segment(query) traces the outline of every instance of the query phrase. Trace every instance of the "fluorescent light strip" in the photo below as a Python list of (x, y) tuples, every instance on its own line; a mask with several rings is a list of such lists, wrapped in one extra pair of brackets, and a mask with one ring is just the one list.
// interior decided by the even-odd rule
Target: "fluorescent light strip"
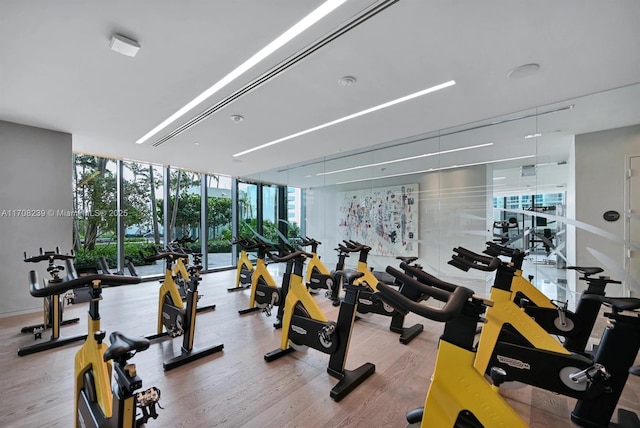
[(508, 161), (524, 159), (528, 158), (535, 157), (535, 155), (529, 155), (525, 156), (501, 159), (490, 161), (472, 163), (443, 167), (403, 173), (394, 174), (383, 176), (366, 178), (346, 181), (335, 183), (338, 184), (345, 184), (366, 181), (383, 179), (416, 174), (432, 172), (435, 172), (443, 170), (453, 169), (486, 164)]
[(542, 133), (535, 133), (533, 134), (529, 134), (524, 137), (526, 139), (528, 139), (540, 137), (542, 136)]
[(431, 93), (445, 88), (454, 85), (456, 81), (452, 80), (405, 96), (370, 108), (308, 129), (261, 145), (235, 154), (232, 157), (237, 157), (277, 144), (306, 134), (347, 121), (385, 108)]
[(416, 159), (433, 156), (450, 153), (473, 149), (478, 148), (485, 147), (493, 145), (493, 143), (487, 143), (483, 144), (459, 148), (441, 151), (439, 152), (423, 154), (399, 159), (370, 164), (353, 167), (349, 168), (327, 172), (320, 173), (316, 174), (318, 176), (329, 175), (342, 172), (370, 167), (385, 165), (393, 163)]
[(181, 117), (202, 102), (223, 88), (244, 73), (317, 22), (347, 1), (348, 0), (328, 0), (266, 46), (205, 91), (191, 101), (135, 142), (141, 144)]

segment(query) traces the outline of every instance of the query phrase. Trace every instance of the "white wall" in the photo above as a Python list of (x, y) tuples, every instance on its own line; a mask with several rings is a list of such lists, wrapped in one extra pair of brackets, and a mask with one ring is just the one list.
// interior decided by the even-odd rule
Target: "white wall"
[[(67, 252), (71, 249), (72, 237), (72, 218), (52, 215), (50, 210), (72, 210), (72, 140), (69, 134), (0, 121), (0, 224), (0, 236), (2, 240), (0, 247), (0, 270), (2, 277), (0, 284), (0, 316), (30, 311), (42, 310), (42, 299), (33, 298), (28, 292), (28, 272), (37, 266), (23, 261), (23, 252), (36, 255), (41, 246), (46, 250), (54, 250), (57, 245), (61, 251)], [(25, 217), (25, 212), (13, 210), (45, 210), (45, 217)], [(39, 278), (48, 278), (46, 271), (46, 262), (37, 263)]]
[[(624, 244), (625, 234), (625, 224), (624, 217), (625, 203), (626, 167), (625, 162), (627, 155), (640, 155), (640, 126), (635, 126), (579, 135), (575, 137), (575, 182), (576, 220), (583, 222), (615, 237), (611, 239), (596, 232), (579, 228), (576, 232), (576, 265), (599, 266), (605, 268), (605, 274), (620, 280), (627, 280), (627, 287), (631, 283), (626, 273)], [(621, 215), (619, 221), (609, 222), (603, 219), (603, 213), (610, 210), (618, 211)], [(604, 254), (605, 258), (594, 255), (594, 251)], [(634, 289), (635, 294), (640, 293), (640, 289)], [(636, 283), (640, 278), (635, 278)]]

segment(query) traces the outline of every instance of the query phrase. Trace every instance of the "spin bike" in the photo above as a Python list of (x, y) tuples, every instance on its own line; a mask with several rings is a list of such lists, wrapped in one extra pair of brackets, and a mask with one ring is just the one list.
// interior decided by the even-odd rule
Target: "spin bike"
[(366, 363), (354, 370), (346, 370), (345, 366), (352, 329), (355, 317), (358, 296), (363, 286), (350, 285), (357, 273), (336, 273), (346, 275), (345, 296), (340, 308), (336, 322), (329, 321), (303, 283), (303, 273), (305, 258), (311, 255), (301, 250), (296, 250), (282, 257), (270, 254), (269, 257), (278, 262), (287, 262), (286, 268), (289, 280), (287, 285), (281, 341), (279, 348), (264, 355), (265, 361), (270, 362), (295, 351), (294, 346), (307, 346), (330, 355), (327, 372), (340, 381), (331, 389), (330, 396), (337, 403), (375, 372), (375, 364)]
[[(345, 245), (338, 248), (345, 249), (349, 252), (360, 252), (357, 272), (361, 274), (355, 281), (354, 285), (363, 285), (364, 289), (359, 293), (357, 312), (358, 316), (362, 316), (370, 314), (378, 314), (391, 317), (390, 331), (400, 334), (399, 341), (403, 344), (407, 344), (423, 331), (424, 327), (422, 324), (416, 324), (410, 327), (403, 327), (405, 315), (397, 311), (380, 298), (377, 294), (377, 287), (379, 283), (386, 283), (378, 279), (368, 267), (367, 262), (368, 253), (371, 249), (370, 247), (350, 241), (344, 241)], [(390, 275), (385, 273), (384, 277), (379, 274), (378, 276), (385, 278), (387, 284), (392, 284), (399, 285), (401, 293), (412, 300), (418, 302), (424, 298), (422, 294), (416, 293), (410, 288), (404, 287), (399, 283)], [(409, 264), (416, 261), (418, 257), (410, 257), (408, 258), (398, 257), (398, 259), (404, 260)]]
[(421, 427), (451, 428), (456, 427), (474, 428), (491, 427), (525, 428), (527, 424), (498, 392), (498, 387), (503, 380), (504, 373), (498, 368), (491, 370), (490, 375), (491, 382), (474, 367), (475, 351), (474, 342), (476, 327), (479, 322), (483, 322), (483, 313), (492, 304), (490, 300), (475, 296), (472, 290), (464, 287), (441, 288), (421, 283), (410, 275), (388, 266), (386, 271), (406, 286), (413, 288), (415, 293), (425, 294), (432, 300), (444, 302), (444, 306), (439, 308), (418, 303), (406, 297), (389, 285), (380, 282), (378, 289), (379, 296), (403, 314), (411, 312), (431, 320), (445, 323), (444, 332), (439, 341), (434, 370), (423, 407), (412, 410), (407, 413), (407, 420), (411, 425), (420, 422)]
[(344, 256), (339, 256), (338, 266), (336, 270), (331, 272), (324, 264), (317, 253), (317, 249), (321, 242), (308, 237), (303, 237), (299, 242), (300, 248), (311, 246), (310, 258), (306, 269), (304, 282), (309, 288), (314, 290), (319, 289), (327, 290), (325, 296), (331, 299), (334, 306), (337, 306), (341, 303), (338, 297), (339, 289), (339, 284), (335, 277), (335, 271), (344, 269)]
[(242, 315), (262, 310), (269, 316), (273, 307), (279, 305), (282, 300), (281, 288), (277, 286), (277, 284), (268, 270), (265, 258), (270, 245), (257, 239), (251, 242), (247, 241), (244, 250), (257, 250), (257, 260), (251, 278), (251, 293), (250, 297), (249, 308), (237, 311)]
[[(168, 248), (169, 252), (182, 253), (185, 257), (176, 258), (172, 272), (179, 291), (184, 302), (186, 300), (187, 292), (190, 282), (194, 276), (200, 277), (203, 268), (202, 263), (202, 254), (192, 252), (186, 249), (184, 244), (197, 242), (192, 238), (188, 236), (174, 240), (168, 244)], [(216, 305), (209, 305), (207, 306), (201, 306), (196, 309), (198, 313), (206, 311), (215, 310)], [(189, 254), (193, 255), (193, 264), (189, 266)], [(203, 295), (199, 293), (197, 302), (203, 297)]]
[[(146, 336), (150, 341), (168, 337), (173, 338), (183, 335), (183, 343), (181, 349), (181, 354), (164, 362), (162, 367), (167, 371), (223, 350), (223, 344), (194, 349), (194, 343), (198, 293), (198, 287), (201, 277), (194, 273), (188, 283), (186, 294), (186, 303), (183, 302), (173, 275), (173, 264), (175, 260), (189, 256), (185, 254), (168, 251), (158, 251), (150, 256), (141, 255), (148, 261), (165, 260), (165, 275), (159, 290), (157, 334)], [(197, 267), (191, 267), (192, 271)]]
[[(140, 427), (150, 419), (158, 417), (156, 406), (160, 398), (160, 390), (154, 387), (138, 393), (142, 386), (142, 379), (137, 375), (135, 364), (127, 362), (138, 352), (146, 350), (149, 346), (149, 340), (142, 338), (133, 338), (116, 331), (112, 332), (109, 337), (110, 347), (104, 341), (107, 332), (100, 329), (99, 303), (102, 298), (102, 286), (107, 285), (118, 285), (139, 283), (141, 278), (119, 275), (107, 275), (99, 274), (80, 276), (71, 276), (67, 279), (41, 288), (38, 285), (37, 271), (30, 271), (30, 293), (35, 297), (57, 296), (67, 291), (90, 286), (91, 299), (88, 314), (88, 334), (84, 343), (76, 354), (74, 375), (75, 393), (75, 427), (108, 428)], [(69, 270), (74, 269), (69, 258), (66, 262)]]
[(600, 313), (601, 303), (596, 299), (584, 299), (588, 295), (605, 296), (605, 289), (608, 284), (621, 284), (620, 281), (613, 280), (605, 276), (592, 276), (603, 272), (603, 268), (570, 266), (566, 269), (575, 270), (583, 275), (578, 278), (587, 282), (587, 287), (583, 292), (577, 304), (575, 312), (568, 310), (568, 301), (560, 302), (550, 299), (545, 295), (530, 282), (534, 278), (530, 275), (528, 280), (523, 277), (522, 269), (525, 253), (517, 249), (513, 249), (496, 244), (492, 242), (487, 242), (487, 248), (482, 252), (492, 257), (505, 256), (510, 258), (511, 265), (515, 270), (511, 285), (511, 289), (514, 302), (519, 306), (549, 333), (564, 337), (563, 344), (565, 348), (571, 351), (581, 353), (585, 352), (590, 335)]
[[(500, 368), (505, 372), (504, 381), (515, 381), (578, 399), (570, 419), (584, 427), (605, 427), (609, 425), (618, 401), (640, 348), (640, 298), (611, 298), (595, 295), (584, 296), (585, 299), (593, 299), (611, 307), (612, 311), (605, 316), (613, 321), (603, 334), (595, 356), (591, 358), (567, 350), (526, 313), (513, 302), (510, 287), (515, 270), (497, 258), (485, 257), (459, 247), (449, 263), (463, 270), (472, 268), (484, 271), (497, 271), (491, 295), (494, 305), (486, 311), (486, 322), (481, 331), (475, 366), (480, 373), (488, 373), (492, 367)], [(619, 413), (619, 421), (634, 419), (640, 422), (632, 412), (621, 409)]]
[(253, 264), (248, 256), (247, 247), (252, 244), (251, 240), (244, 238), (236, 238), (231, 241), (231, 245), (238, 245), (240, 248), (240, 255), (237, 262), (236, 281), (236, 286), (227, 289), (229, 292), (242, 290), (251, 287), (252, 279), (254, 268)]
[(346, 249), (350, 252), (355, 252), (359, 253), (359, 258), (357, 266), (357, 271), (363, 273), (363, 276), (357, 281), (362, 282), (366, 282), (373, 285), (379, 281), (389, 284), (394, 282), (393, 278), (385, 272), (379, 271), (374, 271), (373, 268), (369, 268), (367, 260), (369, 252), (371, 251), (371, 247), (368, 246), (355, 241), (348, 240), (344, 240), (343, 243)]
[[(78, 341), (85, 340), (86, 335), (80, 335), (65, 337), (60, 337), (60, 327), (78, 322), (79, 318), (63, 320), (63, 311), (64, 303), (63, 298), (60, 294), (48, 294), (44, 296), (44, 306), (43, 310), (44, 318), (43, 323), (22, 328), (21, 333), (33, 333), (35, 339), (42, 339), (43, 332), (47, 329), (51, 329), (51, 338), (47, 341), (20, 348), (18, 352), (19, 357), (63, 346)], [(41, 247), (39, 255), (30, 257), (24, 252), (24, 262), (37, 263), (43, 261), (48, 261), (48, 265), (47, 270), (51, 277), (47, 283), (47, 287), (63, 282), (63, 278), (60, 277), (60, 273), (65, 270), (64, 266), (54, 264), (58, 260), (65, 261), (74, 259), (75, 255), (61, 254), (58, 248), (54, 251), (43, 251)]]

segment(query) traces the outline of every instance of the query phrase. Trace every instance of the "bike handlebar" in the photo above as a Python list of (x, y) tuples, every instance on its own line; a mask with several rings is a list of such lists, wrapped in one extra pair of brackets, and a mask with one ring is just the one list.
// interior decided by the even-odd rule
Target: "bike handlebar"
[(276, 255), (269, 252), (267, 252), (267, 255), (273, 260), (278, 263), (285, 262), (298, 257), (303, 256), (310, 258), (314, 256), (313, 255), (302, 250), (297, 250), (289, 253), (285, 255)]
[(182, 244), (189, 243), (193, 243), (197, 241), (190, 236), (185, 236), (181, 238), (177, 238), (172, 241), (172, 243)]
[(497, 257), (491, 257), (483, 256), (461, 247), (457, 247), (452, 250), (458, 254), (452, 256), (452, 260), (448, 263), (463, 270), (471, 268), (483, 271), (494, 271), (498, 269), (503, 262)]
[(365, 250), (371, 250), (371, 247), (362, 244), (355, 241), (349, 240), (342, 240), (345, 244), (345, 249), (349, 252), (359, 252)]
[(140, 254), (143, 259), (147, 261), (155, 261), (163, 259), (167, 259), (188, 258), (188, 254), (184, 253), (181, 253), (173, 251), (156, 251), (156, 253), (149, 256), (145, 255), (141, 250)]
[(397, 309), (405, 312), (409, 311), (426, 318), (441, 322), (446, 322), (455, 318), (460, 315), (466, 303), (475, 292), (465, 287), (459, 286), (452, 291), (448, 292), (437, 288), (424, 285), (407, 275), (388, 266), (387, 272), (393, 275), (405, 284), (417, 288), (422, 292), (427, 295), (445, 303), (443, 307), (438, 309), (433, 307), (418, 303), (404, 296), (400, 292), (388, 285), (381, 282), (377, 284), (378, 292), (382, 298)]
[(419, 282), (431, 287), (435, 287), (446, 291), (451, 292), (459, 286), (457, 285), (443, 281), (429, 274), (421, 269), (412, 266), (405, 263), (401, 263), (400, 268), (404, 270), (408, 274), (416, 278)]
[(55, 251), (44, 251), (40, 247), (40, 254), (36, 256), (27, 257), (26, 250), (24, 253), (24, 261), (29, 262), (36, 263), (41, 261), (56, 260), (71, 260), (75, 258), (75, 255), (71, 254), (60, 254), (58, 247)]
[(486, 242), (487, 248), (482, 252), (484, 253), (490, 255), (488, 256), (496, 257), (500, 255), (508, 257), (512, 257), (520, 253), (519, 249), (510, 248), (493, 242)]
[(446, 302), (448, 300), (449, 296), (458, 286), (453, 286), (450, 288), (443, 288), (434, 283), (424, 282), (422, 280), (415, 277), (413, 270), (405, 272), (400, 271), (390, 266), (386, 268), (386, 272), (393, 276), (396, 280), (405, 286), (407, 286), (442, 302)]
[(141, 278), (137, 277), (118, 275), (97, 274), (77, 277), (64, 281), (55, 283), (41, 288), (38, 283), (38, 276), (36, 271), (31, 270), (29, 274), (30, 288), (30, 294), (35, 297), (43, 297), (61, 294), (69, 290), (85, 287), (91, 284), (95, 281), (99, 281), (101, 285), (116, 285), (133, 284), (141, 282)]

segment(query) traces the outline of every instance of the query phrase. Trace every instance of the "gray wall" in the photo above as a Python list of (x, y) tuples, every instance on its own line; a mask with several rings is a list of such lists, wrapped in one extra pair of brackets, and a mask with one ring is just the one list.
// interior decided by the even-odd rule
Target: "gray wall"
[[(0, 236), (2, 240), (0, 247), (0, 270), (2, 277), (0, 284), (0, 316), (42, 310), (42, 299), (33, 298), (28, 291), (28, 272), (37, 265), (23, 262), (23, 252), (36, 255), (40, 247), (46, 250), (53, 250), (58, 245), (63, 253), (71, 250), (72, 236), (72, 218), (54, 215), (57, 210), (72, 210), (72, 138), (69, 134), (0, 121)], [(45, 210), (45, 217), (27, 217), (13, 210)], [(37, 267), (40, 279), (49, 277), (46, 271), (46, 262), (40, 262)]]
[[(628, 155), (640, 155), (640, 125), (580, 135), (575, 136), (575, 219), (612, 235), (613, 239), (596, 231), (587, 230), (579, 225), (576, 229), (576, 265), (600, 266), (606, 269), (604, 273), (616, 279), (625, 280), (627, 288), (632, 291), (636, 296), (640, 294), (637, 284), (640, 278), (633, 279), (629, 276), (624, 244), (626, 232), (625, 227), (626, 163)], [(621, 214), (621, 218), (614, 222), (605, 221), (602, 216), (607, 210), (615, 210)], [(606, 258), (594, 256), (594, 251), (604, 254)], [(612, 289), (610, 294), (615, 295), (617, 290)]]

